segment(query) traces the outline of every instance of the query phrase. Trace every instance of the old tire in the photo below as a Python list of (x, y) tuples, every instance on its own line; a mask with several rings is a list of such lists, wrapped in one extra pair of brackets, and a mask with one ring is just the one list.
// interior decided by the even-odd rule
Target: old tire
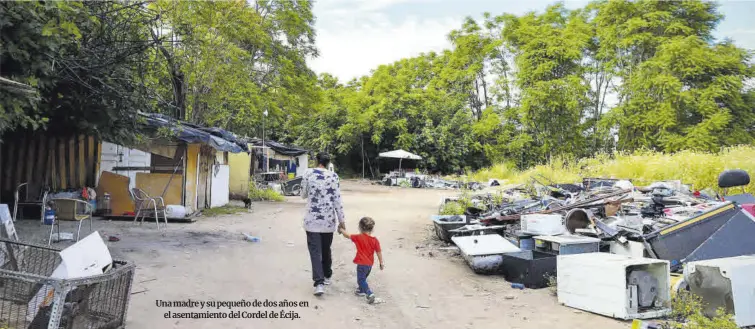
[(299, 196), (301, 195), (301, 191), (302, 189), (300, 184), (295, 184), (291, 189), (291, 195), (295, 196)]

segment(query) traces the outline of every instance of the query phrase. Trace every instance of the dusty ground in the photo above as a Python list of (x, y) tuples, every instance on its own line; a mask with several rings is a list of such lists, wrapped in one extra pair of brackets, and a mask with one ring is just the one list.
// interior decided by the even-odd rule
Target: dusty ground
[[(350, 241), (339, 237), (333, 241), (334, 281), (322, 298), (312, 296), (311, 273), (304, 232), (301, 227), (304, 200), (290, 197), (285, 203), (255, 203), (249, 213), (201, 219), (193, 224), (172, 223), (164, 234), (156, 231), (154, 221), (140, 227), (129, 222), (95, 221), (95, 227), (101, 234), (118, 236), (122, 241), (108, 243), (114, 256), (135, 262), (138, 266), (126, 328), (222, 328), (226, 329), (239, 328), (454, 328), (539, 329), (628, 328), (629, 324), (560, 306), (548, 290), (516, 290), (500, 277), (475, 275), (454, 252), (438, 250), (438, 244), (431, 238), (429, 216), (435, 212), (441, 196), (452, 192), (431, 190), (401, 189), (344, 182), (342, 187), (348, 228), (355, 230), (359, 216), (368, 215), (376, 219), (376, 236), (381, 239), (386, 265), (385, 271), (374, 270), (369, 280), (371, 287), (385, 303), (371, 306), (352, 294), (357, 282), (353, 263), (354, 247)], [(199, 301), (307, 301), (306, 307), (237, 307), (233, 311), (282, 313), (290, 316), (294, 311), (299, 319), (164, 319), (164, 312), (203, 312), (208, 309), (156, 307), (156, 300), (179, 301), (189, 299)], [(46, 238), (37, 221), (19, 221), (17, 228), (22, 239), (32, 237), (39, 242)], [(242, 231), (262, 238), (257, 244), (242, 240)], [(70, 225), (62, 230), (71, 233)], [(218, 310), (228, 314), (228, 308)]]

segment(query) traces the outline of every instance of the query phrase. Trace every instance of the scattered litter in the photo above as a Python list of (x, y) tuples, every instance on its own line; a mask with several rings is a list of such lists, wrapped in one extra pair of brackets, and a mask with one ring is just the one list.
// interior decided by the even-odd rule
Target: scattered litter
[(62, 232), (60, 233), (54, 233), (53, 236), (53, 241), (57, 242), (66, 241), (71, 241), (75, 238), (74, 237), (73, 233)]
[(525, 289), (525, 285), (520, 283), (513, 283), (512, 282), (511, 287), (515, 289), (519, 289), (521, 290)]
[(108, 241), (113, 242), (117, 242), (121, 240), (118, 237), (114, 236), (109, 236), (108, 239)]
[(429, 309), (430, 307), (428, 306), (416, 305), (417, 308)]
[(148, 291), (150, 290), (147, 289), (143, 290), (131, 293), (131, 295), (133, 295), (143, 293)]
[(259, 242), (260, 240), (260, 238), (258, 237), (252, 236), (246, 233), (241, 233), (244, 235), (244, 239), (251, 242)]
[(504, 297), (507, 300), (512, 300), (516, 298), (517, 297), (512, 295), (508, 295)]

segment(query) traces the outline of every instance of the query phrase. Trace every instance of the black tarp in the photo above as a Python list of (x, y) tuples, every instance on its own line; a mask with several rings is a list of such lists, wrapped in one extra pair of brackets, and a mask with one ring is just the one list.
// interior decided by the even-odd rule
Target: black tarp
[(248, 152), (249, 150), (247, 144), (228, 131), (218, 128), (208, 128), (185, 122), (161, 114), (151, 113), (140, 113), (140, 116), (145, 119), (147, 127), (156, 128), (168, 128), (173, 134), (176, 139), (189, 143), (201, 143), (206, 144), (220, 151), (225, 151), (233, 153)]
[[(293, 156), (295, 157), (309, 152), (307, 150), (292, 146), (282, 144), (275, 141), (269, 140), (265, 140), (264, 145), (270, 148), (277, 153), (287, 156)], [(262, 141), (257, 139), (249, 141), (252, 145), (260, 147), (263, 145)]]

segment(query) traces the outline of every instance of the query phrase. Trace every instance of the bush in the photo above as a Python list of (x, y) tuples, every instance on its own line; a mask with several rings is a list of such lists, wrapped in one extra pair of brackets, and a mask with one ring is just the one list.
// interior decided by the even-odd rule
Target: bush
[(255, 185), (253, 181), (250, 185), (250, 190), (248, 196), (251, 200), (256, 201), (273, 201), (280, 202), (285, 200), (284, 196), (271, 188), (257, 188), (256, 183)]
[(467, 208), (472, 207), (472, 199), (470, 191), (465, 189), (460, 195), (458, 201), (451, 201), (446, 203), (441, 206), (439, 215), (462, 215), (466, 212)]
[(463, 215), (466, 209), (458, 202), (454, 201), (450, 201), (452, 202), (448, 202), (441, 206), (441, 207), (439, 215)]
[(706, 317), (703, 313), (703, 306), (701, 298), (687, 291), (679, 291), (672, 300), (672, 310), (671, 321), (664, 324), (663, 327), (667, 329), (739, 329), (734, 321), (731, 314), (726, 313), (723, 309), (719, 309), (716, 316), (712, 318)]
[[(472, 174), (471, 178), (476, 181), (484, 182), (490, 179), (504, 179), (511, 183), (528, 183), (532, 177), (539, 174), (559, 183), (569, 183), (578, 182), (585, 177), (594, 177), (628, 179), (637, 185), (643, 185), (662, 180), (680, 180), (685, 184), (691, 184), (693, 189), (702, 190), (708, 188), (717, 189), (717, 177), (723, 171), (729, 169), (741, 169), (755, 175), (755, 146), (740, 146), (726, 149), (717, 154), (692, 151), (684, 151), (672, 154), (649, 151), (640, 151), (632, 153), (602, 154), (576, 161), (561, 159), (555, 159), (548, 163), (525, 170), (518, 170), (509, 165), (499, 164)], [(744, 189), (750, 193), (755, 193), (755, 180)]]

